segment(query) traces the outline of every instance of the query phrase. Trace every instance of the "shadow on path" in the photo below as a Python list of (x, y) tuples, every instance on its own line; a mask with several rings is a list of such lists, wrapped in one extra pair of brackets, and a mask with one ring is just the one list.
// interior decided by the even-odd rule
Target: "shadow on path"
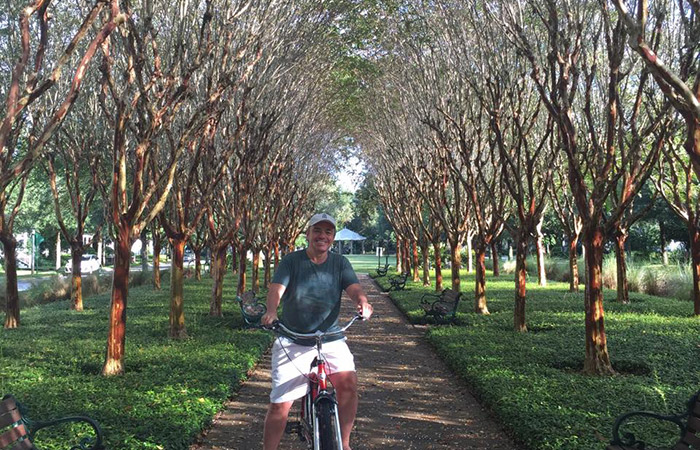
[[(359, 379), (360, 404), (351, 443), (354, 450), (394, 449), (398, 450), (467, 449), (485, 449), (514, 450), (518, 448), (480, 406), (462, 383), (451, 372), (423, 339), (423, 331), (410, 325), (390, 300), (366, 274), (358, 277), (375, 309), (371, 321), (356, 324), (348, 331), (348, 341), (355, 358)], [(269, 396), (269, 357), (267, 354), (249, 379), (216, 419), (200, 444), (192, 446), (191, 450), (245, 450), (261, 448), (262, 429)], [(286, 450), (306, 450), (306, 445), (299, 442), (295, 435), (285, 435), (280, 448)], [(350, 317), (354, 310), (351, 300), (344, 296), (341, 323)], [(291, 414), (296, 414), (296, 405)]]

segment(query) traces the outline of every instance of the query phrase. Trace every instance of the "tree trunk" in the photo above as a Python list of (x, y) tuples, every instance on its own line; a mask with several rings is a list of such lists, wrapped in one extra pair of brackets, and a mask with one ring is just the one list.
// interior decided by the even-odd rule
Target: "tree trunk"
[(100, 263), (100, 265), (105, 266), (105, 255), (103, 249), (104, 247), (103, 238), (100, 236), (97, 243), (97, 256)]
[(413, 241), (412, 246), (412, 251), (413, 259), (412, 263), (413, 267), (413, 282), (420, 282), (420, 266), (419, 261), (418, 246), (416, 241)]
[(433, 243), (434, 255), (435, 277), (435, 289), (439, 292), (443, 290), (442, 264), (441, 257), (441, 246), (439, 240), (436, 239)]
[(251, 287), (253, 291), (257, 294), (259, 291), (260, 286), (259, 279), (259, 270), (260, 260), (259, 256), (260, 252), (257, 250), (253, 250), (252, 260), (251, 281)]
[(403, 273), (402, 260), (401, 244), (401, 240), (397, 235), (396, 242), (396, 269), (397, 273)]
[(247, 249), (241, 249), (239, 253), (239, 263), (238, 278), (237, 295), (241, 296), (245, 292), (246, 288), (247, 278), (246, 270), (247, 262)]
[(693, 283), (693, 290), (694, 316), (700, 316), (700, 228), (692, 225), (690, 237), (692, 261)]
[(402, 255), (404, 256), (402, 264), (404, 268), (404, 271), (410, 274), (412, 269), (411, 250), (411, 242), (404, 238), (403, 243)]
[(222, 317), (222, 307), (223, 285), (224, 275), (226, 271), (226, 259), (227, 245), (222, 245), (224, 246), (210, 248), (212, 252), (211, 259), (211, 269), (214, 280), (212, 291), (212, 297), (210, 303), (210, 316), (218, 317)]
[(526, 319), (526, 294), (527, 272), (526, 261), (529, 235), (526, 228), (520, 228), (518, 236), (518, 240), (516, 246), (515, 290), (514, 326), (515, 331), (520, 332), (527, 332)]
[(615, 237), (616, 247), (615, 245), (617, 276), (617, 302), (624, 304), (630, 304), (629, 295), (627, 273), (627, 269), (625, 247), (625, 243), (628, 236), (627, 232), (624, 230), (618, 230)]
[(183, 292), (184, 288), (184, 259), (185, 239), (171, 239), (172, 250), (173, 256), (171, 264), (171, 299), (169, 325), (170, 325), (169, 334), (171, 338), (179, 339), (186, 338), (187, 334), (185, 325), (184, 298)]
[(271, 282), (271, 252), (269, 246), (263, 250), (264, 262), (263, 267), (264, 265), (264, 279), (263, 284), (266, 290), (268, 288)]
[(72, 265), (71, 282), (71, 296), (70, 309), (78, 311), (83, 311), (82, 281), (81, 272), (81, 263), (83, 252), (82, 242), (74, 242), (71, 246), (71, 261)]
[(467, 264), (468, 268), (467, 269), (468, 273), (472, 273), (473, 271), (473, 237), (469, 236), (467, 236)]
[(57, 232), (56, 243), (56, 251), (55, 266), (55, 270), (58, 271), (61, 269), (61, 231)]
[(602, 271), (604, 236), (603, 229), (596, 227), (585, 232), (584, 237), (586, 252), (586, 277), (587, 283), (585, 297), (585, 350), (584, 373), (594, 375), (614, 374), (609, 357), (604, 322)]
[(461, 287), (460, 273), (459, 273), (461, 265), (461, 246), (459, 242), (455, 239), (450, 242), (451, 252), (451, 267), (452, 289), (457, 292), (459, 292)]
[(570, 286), (570, 292), (579, 292), (579, 279), (578, 260), (577, 249), (578, 237), (574, 237), (569, 239), (569, 244), (568, 248), (569, 258)]
[(421, 246), (422, 259), (423, 275), (423, 286), (430, 286), (430, 281), (429, 258), (429, 245), (427, 241), (424, 241)]
[(145, 229), (140, 236), (141, 243), (142, 243), (140, 255), (141, 259), (141, 269), (142, 273), (148, 273), (148, 256), (147, 237), (147, 233)]
[(232, 252), (231, 262), (232, 268), (232, 274), (234, 277), (237, 273), (238, 269), (238, 263), (237, 259), (238, 255), (237, 254), (237, 250), (236, 246), (232, 244), (231, 246)]
[(19, 298), (17, 282), (17, 267), (16, 248), (17, 242), (12, 233), (7, 234), (3, 233), (0, 237), (2, 241), (5, 258), (5, 265), (4, 263), (6, 282), (6, 314), (4, 326), (5, 329), (11, 329), (18, 328), (20, 324), (20, 317)]
[(547, 282), (546, 275), (545, 261), (545, 257), (544, 238), (542, 232), (543, 218), (540, 218), (535, 228), (536, 230), (536, 239), (535, 239), (537, 259), (538, 275), (538, 282), (539, 286), (546, 286)]
[(274, 253), (274, 264), (275, 270), (278, 266), (280, 257), (280, 247), (278, 242), (275, 242), (273, 249)]
[(195, 277), (197, 281), (201, 281), (201, 277), (202, 267), (201, 261), (202, 249), (200, 248), (196, 248), (198, 249), (193, 250), (195, 259)]
[(105, 362), (101, 373), (106, 376), (124, 374), (125, 337), (129, 274), (131, 251), (131, 230), (129, 225), (121, 222), (116, 229), (115, 258), (112, 287), (110, 308), (108, 336)]
[(153, 257), (153, 278), (154, 288), (157, 290), (161, 290), (161, 282), (160, 263), (161, 241), (159, 233), (154, 232), (153, 235), (154, 254)]
[(667, 244), (666, 229), (665, 223), (661, 218), (658, 221), (659, 226), (660, 238), (660, 242), (662, 261), (664, 266), (667, 266), (669, 261), (668, 258)]
[(491, 249), (491, 254), (493, 266), (493, 275), (494, 277), (498, 277), (500, 276), (500, 272), (499, 257), (497, 247), (498, 249), (498, 244), (496, 240), (492, 241), (490, 245)]
[(475, 286), (475, 312), (478, 314), (486, 315), (490, 314), (488, 310), (486, 296), (485, 292), (486, 282), (485, 272), (486, 274), (485, 262), (486, 246), (479, 242), (476, 247), (476, 263)]

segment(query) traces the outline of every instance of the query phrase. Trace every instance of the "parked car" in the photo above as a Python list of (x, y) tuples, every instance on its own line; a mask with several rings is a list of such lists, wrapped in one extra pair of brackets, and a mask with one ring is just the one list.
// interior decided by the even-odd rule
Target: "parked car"
[[(99, 260), (96, 255), (92, 254), (84, 254), (81, 259), (81, 273), (91, 273), (100, 269), (101, 265)], [(72, 259), (69, 259), (65, 266), (65, 273), (72, 273)]]

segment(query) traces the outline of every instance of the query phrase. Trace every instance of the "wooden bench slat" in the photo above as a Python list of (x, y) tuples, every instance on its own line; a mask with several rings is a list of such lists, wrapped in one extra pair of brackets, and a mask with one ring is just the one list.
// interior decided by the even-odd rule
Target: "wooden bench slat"
[(0, 436), (0, 448), (4, 448), (15, 442), (19, 439), (27, 435), (27, 431), (25, 425), (21, 425), (16, 427), (11, 428), (5, 432)]
[(11, 425), (16, 422), (17, 422), (21, 419), (21, 415), (18, 409), (16, 407), (8, 411), (0, 411), (0, 429), (4, 428)]
[(21, 416), (17, 406), (16, 402), (13, 397), (5, 397), (0, 404), (0, 429), (4, 428), (20, 420)]

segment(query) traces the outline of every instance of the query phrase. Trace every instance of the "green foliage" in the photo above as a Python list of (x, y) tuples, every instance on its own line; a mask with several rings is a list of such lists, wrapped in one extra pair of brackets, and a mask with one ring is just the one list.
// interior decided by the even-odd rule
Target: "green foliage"
[(358, 232), (367, 238), (369, 244), (373, 247), (380, 245), (388, 249), (391, 227), (387, 221), (384, 211), (379, 201), (379, 196), (374, 185), (373, 175), (367, 173), (359, 189), (355, 192), (354, 203), (355, 218), (350, 222), (349, 227)]
[(329, 186), (328, 192), (324, 197), (323, 201), (316, 205), (316, 211), (321, 212), (326, 212), (335, 218), (337, 222), (337, 226), (338, 230), (343, 228), (352, 218), (354, 214), (352, 206), (353, 193), (343, 192), (336, 186), (331, 187)]
[[(216, 318), (208, 316), (211, 282), (207, 276), (203, 281), (188, 280), (184, 290), (188, 338), (179, 342), (168, 338), (169, 290), (153, 291), (148, 287), (132, 288), (129, 294), (125, 375), (106, 378), (101, 376), (107, 330), (109, 293), (86, 299), (84, 312), (70, 311), (64, 300), (22, 311), (22, 326), (15, 330), (0, 330), (0, 392), (13, 394), (29, 408), (30, 418), (41, 419), (76, 414), (84, 414), (95, 418), (105, 430), (107, 441), (105, 445), (109, 450), (188, 449), (193, 440), (208, 424), (270, 343), (269, 333), (244, 331), (235, 301), (235, 287), (231, 281), (224, 289), (224, 318)], [(46, 435), (38, 442), (43, 450), (65, 449), (65, 437)]]
[[(567, 284), (551, 283), (545, 288), (528, 283), (527, 333), (513, 332), (513, 280), (505, 277), (487, 279), (488, 316), (475, 315), (469, 291), (475, 279), (463, 271), (462, 282), (465, 300), (460, 303), (458, 315), (460, 326), (434, 327), (428, 331), (428, 338), (437, 351), (458, 374), (467, 381), (481, 402), (491, 409), (512, 436), (530, 450), (560, 449), (583, 450), (603, 448), (610, 437), (613, 421), (620, 413), (641, 409), (669, 413), (682, 412), (686, 401), (700, 386), (700, 372), (697, 366), (700, 355), (697, 339), (700, 328), (700, 320), (692, 315), (692, 306), (686, 302), (638, 294), (631, 294), (631, 305), (614, 303), (615, 291), (606, 291), (606, 329), (611, 360), (618, 375), (607, 377), (586, 376), (582, 372), (584, 353), (584, 317), (582, 293), (569, 293)], [(410, 290), (392, 293), (392, 298), (413, 322), (425, 322), (424, 315), (418, 304), (421, 295), (433, 289), (409, 282)], [(677, 438), (677, 431), (649, 423), (638, 435), (662, 445)], [(377, 278), (380, 284), (389, 286), (385, 278)], [(446, 270), (443, 275), (449, 286), (449, 274)]]

